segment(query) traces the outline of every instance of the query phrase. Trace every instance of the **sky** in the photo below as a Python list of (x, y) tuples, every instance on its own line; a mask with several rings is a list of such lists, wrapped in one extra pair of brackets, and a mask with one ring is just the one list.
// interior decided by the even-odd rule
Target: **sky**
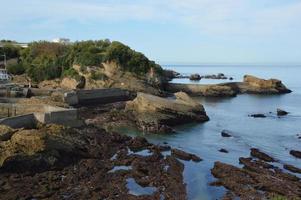
[(118, 40), (143, 53), (151, 59), (163, 64), (192, 63), (301, 63), (301, 0), (109, 0), (0, 0), (0, 39), (10, 39), (25, 42), (40, 40), (50, 40), (61, 37), (69, 38), (73, 41), (93, 39), (93, 40), (102, 39)]

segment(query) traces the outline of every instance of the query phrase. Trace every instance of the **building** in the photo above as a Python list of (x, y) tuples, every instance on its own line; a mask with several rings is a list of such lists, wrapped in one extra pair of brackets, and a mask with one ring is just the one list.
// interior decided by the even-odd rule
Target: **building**
[(66, 38), (55, 38), (57, 39), (53, 39), (52, 42), (57, 43), (66, 44), (70, 44), (71, 43), (70, 39)]

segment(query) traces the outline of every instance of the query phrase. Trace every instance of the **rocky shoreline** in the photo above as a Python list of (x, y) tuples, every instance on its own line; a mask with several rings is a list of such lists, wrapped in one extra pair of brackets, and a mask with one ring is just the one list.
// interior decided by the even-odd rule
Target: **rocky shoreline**
[[(121, 199), (186, 199), (186, 191), (182, 173), (184, 168), (183, 164), (177, 160), (173, 154), (163, 154), (163, 152), (170, 152), (170, 147), (164, 146), (152, 145), (142, 138), (133, 138), (115, 133), (110, 133), (92, 126), (84, 127), (80, 129), (71, 129), (60, 126), (50, 125), (52, 126), (45, 126), (32, 130), (10, 130), (10, 137), (0, 141), (0, 156), (1, 160), (0, 177), (0, 183), (1, 187), (0, 191), (1, 199)], [(135, 191), (130, 190), (128, 184), (128, 180), (134, 180), (137, 187), (145, 188), (150, 187), (154, 189), (152, 194), (147, 194), (134, 195)]]
[[(214, 186), (224, 186), (228, 191), (224, 196), (223, 199), (235, 199), (237, 196), (241, 199), (300, 199), (301, 195), (301, 183), (300, 178), (295, 175), (285, 172), (271, 162), (275, 162), (275, 159), (257, 149), (251, 149), (251, 158), (239, 158), (240, 163), (244, 166), (241, 168), (220, 162), (215, 162), (214, 166), (211, 171), (212, 175), (218, 180), (210, 184)], [(284, 168), (295, 173), (300, 173), (300, 169), (290, 165), (284, 165)]]

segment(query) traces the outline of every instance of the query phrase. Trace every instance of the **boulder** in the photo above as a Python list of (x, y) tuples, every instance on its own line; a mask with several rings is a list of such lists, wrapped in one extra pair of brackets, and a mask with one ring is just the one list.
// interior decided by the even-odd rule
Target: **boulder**
[(301, 158), (301, 151), (293, 150), (292, 151), (291, 149), (290, 154), (297, 158)]
[(167, 81), (171, 81), (172, 79), (177, 78), (180, 76), (180, 73), (177, 72), (172, 70), (164, 70), (163, 73), (164, 78), (165, 77)]
[(76, 139), (73, 137), (73, 133), (67, 134), (64, 127), (57, 125), (50, 125), (39, 128), (41, 129), (23, 130), (15, 130), (13, 134), (5, 141), (0, 141), (0, 169), (7, 171), (19, 171), (17, 172), (36, 170), (44, 170), (53, 167), (59, 163), (69, 163), (76, 159), (87, 155), (81, 146), (81, 138)]
[(66, 89), (72, 90), (75, 89), (81, 89), (85, 87), (85, 83), (86, 83), (85, 77), (82, 76), (78, 79), (80, 80), (77, 80), (73, 78), (67, 77), (63, 78), (63, 79), (60, 84), (61, 88)]
[(255, 148), (251, 148), (251, 154), (250, 152), (251, 156), (252, 156), (265, 161), (268, 162), (274, 162), (275, 160), (275, 159), (265, 153), (261, 152), (260, 150)]
[(196, 80), (201, 80), (201, 76), (198, 74), (193, 74), (191, 75), (190, 75), (189, 79), (191, 80), (198, 81)]
[(286, 87), (280, 80), (276, 79), (271, 79), (267, 80), (258, 78), (254, 76), (249, 75), (245, 75), (244, 78), (242, 90), (243, 94), (244, 92), (249, 93), (257, 93), (270, 94), (274, 94), (289, 93), (292, 91), (286, 88)]
[(249, 117), (258, 118), (266, 118), (266, 115), (262, 114), (252, 114), (248, 116), (251, 116)]
[(188, 153), (178, 149), (172, 149), (171, 151), (171, 155), (178, 158), (182, 160), (189, 161), (191, 160), (195, 162), (199, 162), (203, 160), (198, 156), (197, 155)]
[(224, 153), (228, 153), (228, 150), (222, 148), (222, 149), (219, 150), (219, 152)]
[(278, 108), (277, 111), (277, 116), (284, 116), (290, 114), (288, 112)]
[(192, 122), (204, 122), (209, 120), (207, 115), (203, 106), (189, 97), (186, 93), (181, 92), (175, 94), (176, 99), (161, 98), (161, 97), (143, 93), (138, 93), (136, 98), (132, 101), (127, 102), (126, 107), (126, 111), (131, 112), (137, 125), (139, 129), (149, 132), (170, 132), (172, 129), (168, 127), (172, 126)]
[(294, 173), (298, 173), (301, 174), (301, 169), (296, 167), (292, 165), (286, 164), (283, 165), (284, 169), (285, 169)]
[(221, 136), (224, 137), (232, 137), (232, 136), (229, 131), (225, 130), (224, 130), (221, 132)]

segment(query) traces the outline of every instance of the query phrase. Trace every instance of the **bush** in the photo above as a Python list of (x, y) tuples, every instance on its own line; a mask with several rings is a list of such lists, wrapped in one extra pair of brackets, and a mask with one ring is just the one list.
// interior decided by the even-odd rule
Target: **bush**
[(43, 57), (38, 57), (35, 59), (34, 59), (32, 64), (28, 66), (27, 70), (26, 68), (26, 73), (31, 77), (33, 81), (38, 82), (40, 82), (44, 80), (49, 80), (53, 79), (58, 78), (61, 76), (61, 68), (57, 66), (56, 60), (46, 56), (41, 56)]
[(63, 76), (64, 77), (68, 77), (73, 78), (77, 80), (81, 77), (80, 76), (77, 71), (73, 68), (69, 68), (69, 69), (63, 71), (62, 77)]
[[(24, 49), (19, 53), (21, 62), (26, 68), (26, 73), (34, 80), (39, 82), (45, 80), (57, 78), (65, 76), (76, 76), (75, 72), (71, 69), (75, 63), (81, 66), (81, 70), (85, 71), (88, 66), (99, 66), (104, 62), (109, 61), (109, 62), (113, 61), (120, 65), (122, 70), (131, 72), (143, 76), (153, 68), (155, 72), (159, 73), (163, 72), (162, 68), (154, 62), (149, 60), (146, 56), (133, 50), (129, 47), (119, 42), (111, 42), (108, 40), (101, 40), (97, 41), (83, 41), (68, 45), (48, 42), (43, 41), (30, 43), (28, 48)], [(94, 74), (92, 76), (96, 79), (102, 79), (101, 75)]]
[(163, 71), (161, 67), (148, 59), (146, 56), (139, 52), (137, 52), (131, 49), (127, 46), (119, 42), (112, 42), (112, 43), (108, 48), (106, 52), (105, 61), (113, 61), (119, 64), (124, 70), (132, 72), (137, 74), (142, 75), (146, 74), (152, 68), (158, 73), (162, 73)]
[(14, 64), (9, 64), (7, 67), (8, 74), (9, 73), (15, 75), (19, 75), (24, 73), (25, 72), (25, 68), (23, 64), (21, 63), (18, 63)]
[(91, 79), (96, 80), (102, 80), (103, 81), (108, 79), (108, 78), (105, 74), (98, 72), (93, 71), (91, 74)]

